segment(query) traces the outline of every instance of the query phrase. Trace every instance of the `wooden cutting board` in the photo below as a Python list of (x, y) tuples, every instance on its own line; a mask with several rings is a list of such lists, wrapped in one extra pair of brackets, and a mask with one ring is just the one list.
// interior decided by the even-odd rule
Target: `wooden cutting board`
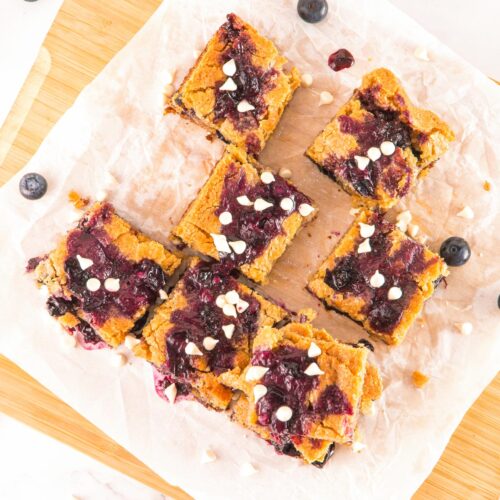
[[(161, 2), (156, 0), (66, 0), (44, 43), (37, 60), (5, 124), (0, 130), (0, 186), (28, 162), (53, 125), (72, 103), (84, 86), (92, 80), (119, 49), (123, 47), (150, 16)], [(28, 424), (173, 498), (180, 499), (191, 498), (181, 490), (170, 485), (11, 362), (0, 356), (0, 411)], [(497, 377), (468, 412), (433, 472), (415, 495), (414, 499), (498, 499), (500, 494), (500, 410), (500, 377)]]

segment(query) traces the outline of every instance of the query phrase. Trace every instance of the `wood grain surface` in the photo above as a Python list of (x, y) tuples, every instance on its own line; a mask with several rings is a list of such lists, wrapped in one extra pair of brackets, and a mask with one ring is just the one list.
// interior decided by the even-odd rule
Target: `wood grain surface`
[[(0, 130), (0, 185), (4, 183), (28, 162), (53, 125), (72, 103), (84, 86), (92, 80), (119, 49), (124, 46), (161, 3), (156, 0), (66, 0), (44, 43), (37, 60), (6, 122)], [(170, 485), (11, 362), (0, 356), (0, 410), (13, 417), (69, 445), (175, 499), (190, 498), (186, 493)], [(500, 376), (497, 377), (468, 412), (432, 473), (415, 495), (414, 499), (498, 499), (500, 495)]]

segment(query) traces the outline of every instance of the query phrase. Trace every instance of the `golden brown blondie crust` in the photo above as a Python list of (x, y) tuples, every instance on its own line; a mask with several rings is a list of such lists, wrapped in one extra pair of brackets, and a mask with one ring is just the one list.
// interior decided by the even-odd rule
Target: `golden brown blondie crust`
[(326, 174), (331, 177), (358, 202), (366, 206), (385, 210), (391, 207), (413, 187), (419, 177), (423, 176), (447, 150), (450, 142), (454, 140), (454, 135), (448, 125), (432, 112), (414, 106), (399, 81), (391, 71), (381, 67), (364, 76), (361, 86), (355, 90), (353, 96), (339, 111), (305, 153)]
[[(286, 70), (287, 61), (278, 51), (273, 43), (259, 34), (255, 29), (234, 14), (229, 14), (226, 21), (211, 39), (177, 91), (166, 104), (166, 112), (174, 111), (216, 133), (225, 141), (236, 145), (253, 154), (259, 153), (276, 126), (286, 106), (300, 83), (300, 75), (296, 68)], [(254, 109), (238, 111), (238, 106), (243, 101)], [(233, 60), (234, 66), (228, 70), (224, 64)], [(229, 80), (229, 90), (224, 90), (223, 84)]]
[[(34, 271), (38, 284), (47, 286), (50, 297), (47, 304), (50, 313), (72, 334), (89, 334), (96, 342), (100, 339), (113, 347), (122, 343), (126, 335), (135, 329), (136, 322), (145, 316), (157, 297), (165, 279), (173, 274), (181, 261), (164, 247), (131, 227), (129, 223), (117, 215), (111, 205), (106, 203), (95, 203), (83, 216), (77, 227), (68, 232), (53, 251), (37, 261)], [(85, 331), (77, 331), (81, 326)], [(94, 290), (91, 284), (98, 288)]]
[(389, 344), (399, 344), (404, 338), (407, 332), (422, 309), (424, 303), (433, 293), (436, 285), (447, 272), (447, 267), (443, 260), (424, 246), (408, 237), (391, 223), (383, 219), (382, 215), (369, 211), (362, 211), (328, 257), (308, 283), (308, 289), (329, 307), (348, 316), (363, 326), (367, 332)]
[[(265, 169), (244, 152), (234, 147), (229, 147), (216, 165), (210, 177), (173, 231), (173, 235), (198, 252), (225, 262), (231, 261), (249, 278), (259, 283), (265, 282), (266, 278), (276, 261), (283, 253), (301, 227), (315, 216), (316, 211), (311, 200), (278, 175), (272, 175), (273, 180), (269, 183), (263, 183), (261, 176)], [(214, 235), (222, 235), (230, 252), (224, 252), (216, 249)], [(284, 198), (291, 201), (290, 209), (285, 210), (280, 206)], [(244, 253), (237, 253), (239, 249), (232, 248), (235, 242), (244, 245)], [(267, 208), (257, 211), (259, 200), (270, 204)], [(230, 217), (231, 223), (224, 225), (221, 221), (224, 216)], [(304, 206), (308, 207), (306, 212), (301, 215), (301, 210)], [(244, 204), (239, 203), (242, 197), (248, 199)]]
[[(143, 331), (143, 342), (135, 348), (136, 354), (145, 358), (183, 384), (189, 384), (203, 403), (216, 409), (225, 409), (231, 401), (232, 391), (221, 383), (221, 374), (241, 369), (249, 363), (251, 343), (258, 329), (263, 326), (272, 326), (288, 316), (284, 310), (233, 278), (223, 264), (204, 262), (197, 258), (193, 258), (188, 268), (166, 301), (157, 308), (152, 319)], [(228, 294), (237, 295), (234, 305), (226, 310), (221, 297), (232, 297)], [(232, 332), (223, 329), (229, 327)]]

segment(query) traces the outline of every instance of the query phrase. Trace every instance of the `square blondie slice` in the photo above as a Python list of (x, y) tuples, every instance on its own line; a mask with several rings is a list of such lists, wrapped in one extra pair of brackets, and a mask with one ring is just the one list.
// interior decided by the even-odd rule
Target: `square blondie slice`
[(255, 29), (234, 14), (229, 14), (226, 21), (213, 36), (175, 94), (167, 101), (166, 111), (174, 111), (188, 118), (215, 133), (226, 142), (234, 144), (253, 154), (259, 153), (277, 125), (284, 110), (300, 83), (300, 76), (296, 68), (286, 69), (288, 61), (281, 55), (273, 43), (259, 34)]
[(306, 154), (323, 172), (334, 180), (360, 203), (370, 208), (388, 209), (404, 197), (415, 184), (418, 178), (423, 176), (448, 149), (450, 141), (454, 141), (454, 135), (448, 125), (432, 112), (413, 106), (396, 75), (382, 67), (364, 76), (360, 88), (355, 90), (352, 97), (339, 111), (307, 150)]
[(214, 169), (210, 177), (173, 231), (173, 235), (196, 251), (237, 267), (249, 278), (259, 283), (264, 282), (277, 259), (282, 255), (286, 248), (302, 225), (315, 216), (315, 210), (311, 200), (283, 178), (266, 171), (249, 156), (237, 148), (229, 147)]
[(389, 344), (399, 344), (422, 309), (425, 300), (433, 294), (435, 287), (443, 277), (447, 275), (447, 266), (439, 256), (407, 236), (380, 214), (366, 210), (360, 213), (354, 222), (319, 269), (308, 283), (308, 289), (328, 307), (346, 315), (363, 326), (367, 332)]
[(107, 203), (95, 203), (84, 215), (75, 228), (69, 231), (52, 252), (40, 258), (30, 259), (28, 270), (33, 272), (39, 285), (47, 287), (50, 296), (47, 301), (48, 312), (72, 335), (86, 348), (98, 348), (106, 345), (119, 346), (128, 334), (139, 335), (151, 308), (159, 297), (168, 279), (180, 264), (181, 260), (162, 245), (134, 229), (130, 224), (116, 214), (113, 207)]
[[(364, 397), (376, 399), (380, 396), (381, 384), (377, 369), (371, 369), (367, 378), (368, 349), (340, 343), (332, 338), (326, 331), (316, 329), (307, 323), (289, 323), (281, 328), (262, 327), (254, 341), (250, 363), (243, 371), (224, 374), (223, 379), (227, 384), (244, 393), (248, 401), (249, 411), (245, 417), (241, 406), (233, 417), (256, 432), (274, 445), (279, 452), (290, 454), (298, 453), (308, 462), (322, 461), (320, 456), (326, 456), (329, 448), (324, 442), (349, 444), (353, 441), (366, 387), (368, 391)], [(317, 455), (300, 446), (307, 446), (304, 438), (321, 441), (323, 446), (318, 441)]]
[(224, 264), (215, 262), (210, 263), (194, 258), (167, 300), (157, 308), (153, 317), (143, 331), (143, 342), (135, 348), (135, 353), (147, 359), (164, 375), (162, 390), (175, 383), (175, 391), (180, 395), (191, 395), (207, 406), (220, 410), (226, 409), (232, 398), (232, 390), (221, 382), (221, 375), (234, 370), (240, 370), (248, 364), (251, 354), (251, 345), (259, 327), (275, 325), (287, 316), (287, 312), (239, 282), (231, 274), (231, 268)]

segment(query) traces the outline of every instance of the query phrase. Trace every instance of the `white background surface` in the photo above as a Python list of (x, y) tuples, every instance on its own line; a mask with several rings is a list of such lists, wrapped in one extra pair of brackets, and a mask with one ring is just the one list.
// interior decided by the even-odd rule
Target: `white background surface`
[[(0, 415), (0, 498), (8, 500), (13, 499), (37, 498), (66, 499), (74, 495), (81, 499), (88, 498), (156, 499), (162, 497), (154, 492), (74, 451), (26, 427)], [(500, 16), (500, 2), (496, 0), (477, 0), (473, 2), (466, 0), (419, 0), (391, 0), (466, 59), (491, 77), (500, 80), (500, 59), (497, 52), (500, 47), (500, 32), (496, 24)], [(36, 56), (39, 47), (62, 0), (40, 0), (34, 4), (18, 0), (0, 0), (0, 124), (4, 119)]]

